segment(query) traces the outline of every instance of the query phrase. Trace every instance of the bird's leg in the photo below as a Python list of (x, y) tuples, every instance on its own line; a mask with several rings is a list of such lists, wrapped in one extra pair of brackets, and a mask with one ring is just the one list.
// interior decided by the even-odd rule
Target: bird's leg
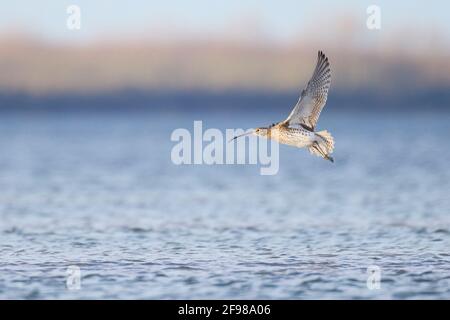
[(314, 147), (325, 159), (326, 155), (320, 147), (318, 143), (316, 142), (314, 142)]
[(323, 157), (323, 158), (332, 162), (334, 162), (334, 159), (326, 154), (322, 149), (320, 146), (317, 142), (314, 142), (314, 148), (319, 151), (319, 152)]

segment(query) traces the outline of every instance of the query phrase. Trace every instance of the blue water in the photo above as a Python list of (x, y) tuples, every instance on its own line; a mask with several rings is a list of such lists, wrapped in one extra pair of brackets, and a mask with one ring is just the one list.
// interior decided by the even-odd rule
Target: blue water
[[(277, 112), (205, 113), (198, 110), (194, 112), (106, 112), (1, 114), (0, 126), (0, 298), (13, 299), (95, 299), (99, 298), (142, 299), (252, 298), (265, 299), (366, 299), (450, 299), (450, 113), (419, 112), (383, 114), (326, 111), (319, 122), (319, 129), (328, 129), (336, 139), (335, 164), (310, 155), (307, 151), (281, 146), (280, 151), (280, 170), (276, 176), (261, 176), (256, 165), (176, 166), (170, 160), (172, 130), (181, 127), (192, 129), (194, 120), (202, 120), (205, 128), (244, 128), (273, 123), (285, 115)], [(81, 269), (81, 289), (69, 290), (66, 286), (66, 269), (73, 264)], [(381, 267), (381, 288), (372, 290), (367, 287), (367, 268), (372, 265)]]

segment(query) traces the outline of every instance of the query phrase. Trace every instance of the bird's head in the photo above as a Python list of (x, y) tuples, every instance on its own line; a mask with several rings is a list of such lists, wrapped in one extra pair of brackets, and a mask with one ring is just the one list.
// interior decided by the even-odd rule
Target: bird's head
[(277, 123), (273, 123), (268, 127), (260, 127), (255, 129), (254, 132), (255, 136), (256, 135), (265, 137), (271, 134), (271, 131), (273, 127), (277, 126)]
[(262, 127), (258, 128), (257, 127), (254, 131), (254, 134), (260, 136), (267, 136), (269, 132), (270, 128)]

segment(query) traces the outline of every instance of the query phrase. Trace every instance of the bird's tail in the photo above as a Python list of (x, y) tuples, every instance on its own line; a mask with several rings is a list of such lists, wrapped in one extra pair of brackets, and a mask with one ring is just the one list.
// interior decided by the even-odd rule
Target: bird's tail
[(314, 154), (332, 162), (334, 162), (334, 159), (329, 155), (333, 152), (334, 148), (334, 140), (330, 133), (328, 131), (324, 130), (322, 131), (316, 132), (316, 138), (314, 143), (309, 147), (309, 151), (313, 154)]

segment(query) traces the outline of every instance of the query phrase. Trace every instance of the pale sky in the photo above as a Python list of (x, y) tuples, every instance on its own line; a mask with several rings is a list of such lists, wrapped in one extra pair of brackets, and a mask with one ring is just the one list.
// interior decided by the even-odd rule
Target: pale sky
[[(206, 34), (214, 36), (230, 29), (237, 33), (244, 27), (259, 29), (273, 39), (284, 40), (294, 36), (301, 30), (316, 23), (320, 26), (324, 18), (329, 20), (338, 15), (349, 15), (366, 20), (366, 8), (370, 5), (375, 4), (381, 7), (382, 29), (389, 31), (397, 28), (408, 29), (432, 28), (448, 35), (450, 34), (450, 2), (443, 0), (378, 1), (352, 0), (341, 2), (330, 0), (309, 1), (291, 0), (270, 1), (266, 0), (170, 0), (163, 1), (143, 0), (42, 0), (38, 1), (20, 0), (8, 1), (4, 0), (0, 7), (0, 33), (12, 31), (30, 32), (53, 41), (90, 41), (104, 36), (145, 35), (149, 33), (172, 32), (191, 34)], [(82, 29), (75, 32), (68, 30), (66, 26), (67, 17), (66, 8), (73, 3), (81, 8)]]

